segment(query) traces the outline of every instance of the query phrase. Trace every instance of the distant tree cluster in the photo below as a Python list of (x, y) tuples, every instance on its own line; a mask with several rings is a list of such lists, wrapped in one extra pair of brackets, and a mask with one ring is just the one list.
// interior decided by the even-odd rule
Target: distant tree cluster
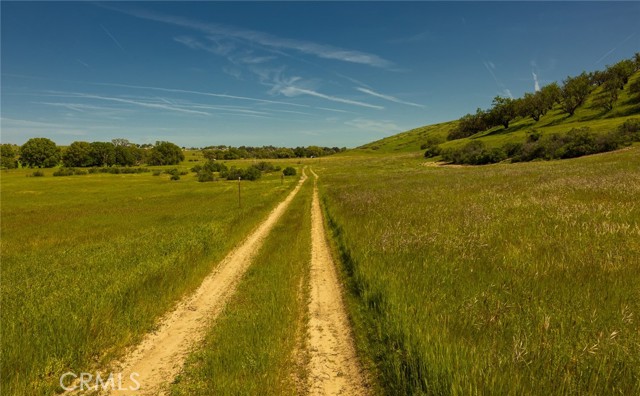
[(164, 141), (158, 141), (154, 147), (150, 149), (149, 156), (147, 163), (150, 165), (176, 165), (183, 161), (185, 157), (181, 148), (173, 143)]
[(57, 166), (60, 161), (61, 151), (52, 140), (45, 138), (32, 138), (20, 147), (20, 161), (24, 166), (44, 168)]
[(211, 160), (255, 159), (301, 158), (320, 157), (335, 154), (346, 150), (346, 148), (312, 146), (291, 148), (268, 146), (257, 147), (243, 146), (238, 147), (224, 146), (210, 146), (204, 148), (202, 151), (206, 159)]
[[(604, 134), (595, 133), (587, 127), (572, 129), (565, 134), (554, 134), (543, 136), (534, 130), (530, 131), (524, 143), (508, 143), (501, 147), (489, 148), (481, 141), (473, 140), (461, 148), (443, 150), (440, 154), (445, 161), (456, 164), (481, 165), (500, 162), (510, 157), (512, 162), (520, 162), (541, 159), (545, 160), (573, 158), (585, 155), (611, 151), (640, 140), (640, 119), (629, 119), (615, 130)], [(426, 157), (431, 156), (426, 153)]]
[(0, 144), (0, 168), (5, 169), (13, 169), (18, 166), (18, 162), (17, 158), (19, 150), (19, 147), (9, 144)]
[[(242, 180), (256, 180), (260, 178), (263, 173), (268, 173), (280, 171), (281, 167), (273, 164), (269, 162), (263, 161), (253, 164), (246, 168), (238, 168), (232, 165), (229, 169), (223, 162), (209, 160), (203, 165), (197, 165), (190, 169), (197, 174), (198, 181), (202, 182), (215, 181), (216, 179), (214, 172), (218, 172), (220, 177), (229, 180), (236, 180), (239, 178)], [(295, 175), (295, 169), (287, 167), (283, 173), (285, 176), (290, 175)], [(293, 170), (293, 174), (289, 169)]]
[(600, 92), (594, 100), (594, 106), (605, 111), (612, 110), (618, 100), (619, 92), (627, 87), (631, 95), (640, 101), (640, 78), (631, 84), (627, 85), (631, 76), (640, 70), (640, 53), (636, 53), (633, 59), (623, 60), (611, 66), (607, 66), (605, 70), (588, 73), (584, 72), (574, 77), (568, 77), (563, 81), (561, 86), (554, 82), (533, 93), (527, 93), (521, 98), (515, 99), (496, 96), (493, 101), (491, 108), (486, 110), (478, 109), (475, 114), (468, 114), (460, 118), (456, 127), (449, 132), (448, 140), (452, 140), (464, 138), (500, 125), (507, 129), (512, 121), (518, 118), (531, 118), (536, 122), (556, 105), (569, 116), (573, 116), (578, 108), (583, 105), (588, 97), (596, 88), (600, 87)]
[(101, 167), (118, 165), (119, 166), (133, 166), (142, 164), (145, 160), (145, 151), (134, 144), (130, 143), (124, 139), (115, 139), (111, 142), (90, 142), (78, 141), (74, 142), (64, 150), (62, 157), (62, 162), (65, 167)]
[(36, 168), (51, 168), (61, 164), (66, 168), (101, 167), (110, 167), (114, 166), (129, 167), (145, 164), (152, 165), (176, 165), (184, 160), (184, 153), (180, 147), (170, 142), (160, 141), (153, 145), (146, 144), (141, 146), (130, 142), (125, 139), (115, 139), (110, 142), (95, 142), (75, 141), (65, 148), (61, 148), (48, 138), (31, 138), (17, 150), (14, 146), (7, 144), (1, 145), (2, 168), (16, 168), (19, 162), (22, 166)]

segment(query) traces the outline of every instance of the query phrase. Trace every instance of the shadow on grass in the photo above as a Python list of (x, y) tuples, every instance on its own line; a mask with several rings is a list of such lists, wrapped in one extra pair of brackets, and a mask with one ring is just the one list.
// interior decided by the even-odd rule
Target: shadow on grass
[(549, 127), (563, 124), (573, 122), (579, 122), (592, 120), (599, 117), (597, 116), (579, 117), (575, 115), (577, 114), (571, 115), (567, 114), (563, 116), (565, 117), (560, 117), (549, 122), (545, 124), (540, 124), (539, 127)]
[(481, 136), (473, 136), (470, 138), (480, 138), (484, 137), (502, 135), (514, 133), (523, 130), (534, 128), (538, 125), (535, 123), (528, 122), (507, 128), (502, 128), (482, 134)]
[(630, 107), (623, 110), (613, 111), (616, 109), (615, 108), (607, 115), (603, 118), (613, 118), (629, 116), (636, 115), (640, 115), (640, 104), (639, 102), (637, 106)]

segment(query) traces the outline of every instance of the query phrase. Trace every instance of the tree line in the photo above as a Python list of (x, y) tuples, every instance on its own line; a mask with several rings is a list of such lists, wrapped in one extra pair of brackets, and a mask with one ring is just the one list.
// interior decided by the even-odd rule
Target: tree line
[(184, 154), (181, 148), (173, 143), (160, 140), (149, 148), (143, 148), (125, 139), (115, 139), (110, 142), (92, 142), (76, 141), (64, 149), (58, 146), (51, 140), (47, 138), (32, 138), (19, 147), (8, 144), (1, 144), (1, 166), (8, 169), (16, 168), (19, 164), (24, 167), (41, 168), (49, 168), (61, 165), (65, 167), (83, 167), (138, 166), (142, 164), (153, 165), (176, 165), (185, 159)]
[(523, 97), (516, 99), (498, 96), (493, 99), (491, 108), (484, 110), (478, 108), (475, 114), (468, 114), (459, 119), (458, 125), (448, 134), (448, 140), (464, 138), (500, 125), (507, 129), (510, 123), (518, 118), (530, 118), (537, 122), (549, 111), (557, 105), (570, 117), (582, 105), (594, 89), (601, 87), (601, 92), (594, 100), (594, 106), (608, 112), (613, 109), (621, 91), (627, 87), (630, 94), (640, 101), (640, 79), (627, 86), (630, 77), (640, 70), (640, 53), (636, 53), (632, 59), (623, 60), (613, 65), (607, 66), (605, 70), (588, 73), (584, 72), (574, 77), (569, 76), (560, 84), (554, 82), (545, 86), (533, 93), (525, 93)]
[(473, 140), (459, 148), (440, 149), (439, 146), (430, 146), (424, 154), (428, 158), (440, 155), (444, 161), (455, 164), (482, 165), (500, 162), (510, 158), (512, 162), (522, 162), (538, 160), (566, 159), (615, 150), (621, 147), (627, 146), (635, 142), (640, 142), (640, 119), (630, 118), (616, 129), (605, 133), (597, 133), (586, 127), (572, 129), (565, 134), (555, 134), (543, 135), (534, 129), (528, 132), (526, 139), (523, 143), (508, 142), (501, 147), (488, 147), (480, 140)]
[(211, 160), (255, 159), (313, 158), (335, 154), (346, 150), (346, 147), (327, 147), (313, 146), (290, 148), (285, 147), (263, 146), (259, 147), (243, 146), (238, 147), (224, 146), (211, 146), (203, 148), (202, 152), (206, 159)]
[[(37, 168), (48, 168), (60, 165), (70, 168), (123, 166), (124, 167), (147, 165), (176, 165), (185, 160), (184, 149), (171, 142), (159, 141), (154, 144), (147, 144), (139, 145), (122, 138), (114, 139), (110, 142), (94, 142), (76, 141), (64, 148), (59, 147), (51, 140), (47, 138), (32, 138), (21, 146), (6, 144), (0, 145), (0, 166), (4, 169), (11, 169), (19, 166)], [(343, 151), (347, 148), (313, 146), (290, 148), (269, 146), (255, 147), (243, 146), (239, 147), (223, 146), (210, 146), (201, 150), (206, 160), (262, 159), (320, 157)]]

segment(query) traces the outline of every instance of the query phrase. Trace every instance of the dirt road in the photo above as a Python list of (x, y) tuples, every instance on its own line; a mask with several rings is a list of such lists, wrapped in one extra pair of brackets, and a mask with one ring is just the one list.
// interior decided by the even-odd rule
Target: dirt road
[[(155, 395), (164, 394), (167, 385), (172, 382), (183, 366), (186, 357), (191, 350), (204, 336), (207, 329), (222, 310), (230, 296), (234, 293), (239, 282), (264, 240), (299, 190), (306, 177), (304, 169), (299, 183), (289, 195), (270, 213), (268, 217), (240, 246), (229, 253), (212, 274), (208, 275), (199, 288), (190, 296), (181, 301), (173, 311), (164, 316), (157, 331), (147, 335), (141, 343), (119, 363), (114, 366), (120, 367), (123, 380), (121, 390), (111, 390), (110, 395)], [(137, 390), (129, 390), (137, 387), (136, 380), (141, 387)], [(133, 377), (134, 381), (130, 380), (133, 373)]]
[[(269, 233), (300, 189), (306, 178), (305, 170), (298, 185), (269, 215), (267, 219), (238, 247), (229, 253), (212, 274), (208, 275), (194, 293), (177, 304), (176, 308), (161, 319), (158, 331), (149, 334), (119, 362), (114, 362), (110, 368), (112, 372), (120, 373), (123, 382), (103, 395), (162, 395), (167, 393), (168, 386), (180, 372), (188, 355), (203, 338), (206, 332), (223, 309)], [(308, 358), (308, 379), (306, 388), (309, 395), (340, 395), (359, 396), (368, 394), (365, 378), (356, 356), (349, 322), (344, 305), (336, 268), (327, 242), (316, 182), (319, 177), (312, 171), (315, 178), (312, 206), (312, 251), (310, 277), (309, 318), (305, 345)]]
[[(354, 396), (367, 394), (366, 385), (355, 351), (350, 327), (343, 301), (336, 269), (327, 243), (322, 213), (319, 202), (317, 187), (315, 185), (312, 206), (312, 261), (311, 265), (308, 340), (308, 344), (310, 360), (309, 367), (308, 387), (310, 395), (345, 395)], [(317, 175), (311, 170), (317, 183)]]

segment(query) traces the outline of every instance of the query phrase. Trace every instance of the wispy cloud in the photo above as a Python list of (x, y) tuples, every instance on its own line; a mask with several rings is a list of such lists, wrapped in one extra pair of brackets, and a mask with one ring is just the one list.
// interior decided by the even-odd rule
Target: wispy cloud
[(240, 62), (246, 64), (259, 64), (271, 61), (272, 60), (276, 59), (276, 57), (274, 56), (253, 56), (249, 54), (242, 56), (237, 60)]
[(274, 95), (281, 94), (287, 97), (294, 97), (302, 95), (311, 96), (335, 102), (363, 107), (371, 108), (380, 110), (385, 108), (384, 107), (350, 99), (330, 95), (322, 93), (315, 87), (319, 84), (317, 80), (303, 80), (300, 76), (286, 77), (283, 75), (282, 70), (272, 70), (271, 73), (266, 74), (263, 79), (265, 85), (271, 86), (270, 93)]
[(220, 24), (206, 23), (182, 17), (167, 15), (147, 11), (135, 10), (137, 11), (108, 7), (139, 18), (156, 21), (183, 27), (202, 32), (209, 35), (226, 37), (245, 41), (257, 45), (276, 50), (290, 50), (320, 58), (367, 65), (375, 67), (387, 68), (392, 67), (393, 63), (377, 55), (355, 50), (345, 49), (324, 44), (294, 39), (282, 38), (268, 33), (257, 31), (237, 28)]
[(271, 111), (276, 112), (285, 113), (289, 114), (293, 114), (309, 116), (313, 116), (313, 114), (306, 112), (294, 111), (290, 110), (274, 109)]
[(413, 43), (420, 42), (431, 41), (435, 38), (432, 33), (428, 31), (424, 31), (410, 36), (393, 39), (387, 40), (388, 43), (395, 44)]
[(191, 49), (198, 50), (202, 50), (218, 55), (225, 56), (235, 49), (234, 45), (229, 43), (223, 42), (221, 40), (211, 37), (208, 38), (211, 44), (204, 43), (192, 37), (186, 36), (173, 37), (174, 41), (175, 41), (184, 45)]
[(90, 68), (90, 66), (85, 62), (79, 59), (76, 59), (77, 62), (83, 66), (87, 68)]
[(91, 83), (94, 85), (108, 86), (147, 90), (151, 90), (164, 92), (179, 93), (214, 97), (248, 101), (292, 106), (303, 107), (310, 107), (305, 105), (288, 102), (255, 98), (240, 96), (208, 92), (188, 90), (168, 88), (147, 86), (143, 86), (112, 83)]
[(620, 42), (607, 52), (594, 63), (595, 66), (611, 55), (615, 50), (634, 36), (635, 36), (635, 32), (628, 36)]
[[(257, 110), (241, 106), (227, 105), (217, 105), (198, 103), (180, 99), (170, 99), (162, 97), (112, 97), (74, 92), (61, 92), (53, 91), (42, 96), (111, 101), (117, 103), (130, 104), (150, 108), (155, 108), (193, 114), (212, 116), (231, 116), (269, 118), (274, 118), (274, 112), (278, 112), (303, 115), (311, 115), (313, 114), (289, 110), (271, 109), (267, 111)], [(89, 115), (110, 117), (111, 114), (132, 111), (129, 109), (98, 106), (87, 104), (71, 102), (32, 102), (35, 103), (55, 107), (59, 107)]]
[(118, 40), (110, 33), (104, 25), (100, 24), (100, 26), (102, 29), (111, 39), (122, 51), (126, 51), (125, 50)]
[(55, 107), (61, 107), (78, 112), (82, 113), (89, 112), (101, 111), (114, 112), (120, 112), (124, 109), (117, 109), (110, 107), (97, 106), (80, 103), (56, 102), (34, 102), (32, 103), (45, 105)]
[(368, 88), (372, 88), (368, 85), (361, 81), (343, 74), (335, 72), (336, 75), (353, 83), (359, 86), (365, 87)]
[(188, 103), (183, 104), (175, 104), (173, 105), (179, 108), (192, 109), (215, 110), (223, 111), (229, 113), (239, 113), (255, 115), (260, 115), (265, 116), (271, 114), (267, 112), (247, 109), (227, 106), (219, 106), (202, 104)]
[(500, 85), (500, 84), (496, 76), (494, 71), (496, 68), (494, 63), (490, 61), (484, 61), (483, 64), (486, 69), (490, 74), (496, 83), (496, 84)]
[(67, 128), (71, 125), (65, 124), (53, 123), (28, 120), (17, 119), (13, 118), (1, 117), (0, 119), (4, 127), (13, 127), (36, 128)]
[(222, 68), (222, 71), (226, 74), (231, 76), (238, 80), (242, 80), (242, 71), (239, 69), (235, 67), (228, 67), (226, 66)]
[(314, 107), (317, 109), (329, 111), (333, 112), (344, 113), (354, 113), (349, 111), (344, 110), (331, 108), (323, 107)]
[(403, 104), (416, 107), (424, 108), (426, 106), (419, 104), (402, 100), (392, 96), (379, 93), (367, 88), (358, 87), (357, 90), (366, 94), (383, 99), (389, 101), (401, 104)]
[(399, 126), (392, 122), (387, 120), (379, 121), (363, 118), (357, 118), (345, 122), (345, 125), (351, 126), (356, 128), (362, 130), (373, 132), (384, 133), (389, 133), (398, 132), (402, 130)]
[(485, 68), (490, 74), (496, 84), (500, 90), (499, 94), (506, 96), (513, 99), (512, 93), (497, 77), (495, 72), (497, 68), (495, 64), (491, 61), (484, 61), (483, 64)]
[(532, 74), (534, 82), (534, 91), (536, 92), (540, 91), (540, 86), (537, 74), (534, 72), (532, 72)]
[(368, 103), (352, 100), (328, 95), (309, 89), (301, 88), (293, 86), (288, 86), (280, 89), (279, 92), (283, 94), (288, 97), (292, 97), (300, 95), (307, 95), (316, 97), (336, 102), (352, 105), (376, 109), (380, 110), (385, 108), (384, 107), (370, 104)]
[(63, 136), (86, 136), (90, 130), (97, 131), (102, 131), (111, 129), (114, 127), (93, 124), (88, 126), (79, 126), (68, 123), (57, 123), (18, 119), (13, 118), (1, 117), (0, 121), (3, 131), (3, 139), (16, 143), (21, 141), (25, 141), (30, 137), (35, 137), (43, 133), (50, 137)]
[(105, 101), (128, 104), (141, 107), (166, 110), (183, 113), (210, 116), (211, 114), (202, 111), (186, 109), (184, 108), (178, 107), (164, 103), (159, 103), (114, 97), (81, 93), (56, 93), (54, 92), (52, 96), (74, 97), (75, 98), (91, 99)]

